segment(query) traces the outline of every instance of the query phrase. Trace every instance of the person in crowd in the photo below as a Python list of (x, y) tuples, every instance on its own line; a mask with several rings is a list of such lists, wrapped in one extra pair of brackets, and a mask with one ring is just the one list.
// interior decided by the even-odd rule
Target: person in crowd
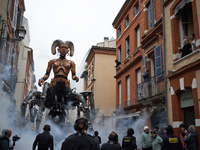
[(125, 150), (136, 150), (137, 149), (136, 138), (134, 135), (133, 137), (134, 131), (132, 128), (128, 128), (127, 133), (127, 134), (124, 138), (123, 136), (122, 145), (122, 149)]
[(174, 131), (172, 126), (170, 124), (166, 129), (166, 133), (167, 135), (163, 140), (161, 148), (161, 150), (184, 150), (180, 139), (178, 136), (173, 135)]
[(93, 139), (94, 138), (98, 144), (98, 147), (100, 150), (101, 138), (98, 134), (99, 134), (98, 131), (94, 131)]
[(45, 126), (44, 124), (43, 130), (44, 132), (43, 133), (39, 133), (36, 137), (34, 142), (33, 145), (32, 149), (35, 150), (36, 146), (38, 146), (38, 150), (48, 150), (50, 147), (50, 150), (54, 150), (54, 142), (53, 137), (50, 133), (51, 128), (50, 125), (46, 124)]
[(180, 124), (179, 129), (180, 127), (180, 136), (179, 136), (182, 143), (184, 150), (185, 148), (185, 146), (184, 137), (190, 133), (186, 130), (186, 125), (184, 124)]
[(186, 135), (185, 134), (184, 141), (186, 145), (186, 150), (198, 150), (198, 146), (197, 135), (196, 129), (194, 125), (190, 125), (188, 129), (189, 133), (190, 134)]
[(92, 136), (88, 134), (86, 134), (86, 130), (88, 129), (88, 123), (87, 119), (83, 118), (79, 118), (75, 121), (74, 126), (74, 128), (77, 132), (66, 138), (62, 144), (61, 149), (62, 150), (98, 150), (98, 144)]
[(163, 140), (162, 139), (157, 133), (156, 131), (152, 131), (151, 134), (153, 138), (152, 143), (152, 150), (161, 150), (161, 145)]
[(149, 127), (148, 126), (144, 126), (144, 129), (141, 135), (141, 139), (142, 149), (145, 150), (152, 150), (152, 137), (150, 133), (149, 132)]
[(112, 131), (109, 136), (108, 139), (110, 140), (106, 143), (105, 143), (101, 146), (101, 150), (122, 150), (121, 146), (118, 141), (118, 137), (117, 133), (116, 133), (113, 131)]
[(14, 149), (14, 145), (10, 146), (10, 139), (8, 138), (10, 138), (12, 134), (12, 130), (8, 129), (5, 129), (5, 133), (3, 137), (0, 138), (0, 150), (13, 150)]
[(2, 132), (2, 134), (0, 136), (1, 139), (5, 134), (5, 130), (7, 129), (3, 129)]
[(191, 46), (190, 42), (189, 44), (189, 39), (187, 38), (185, 38), (183, 42), (184, 42), (184, 45), (182, 49), (179, 47), (178, 46), (179, 51), (183, 52), (182, 53), (182, 57), (183, 57), (191, 53), (192, 53)]
[(192, 51), (196, 50), (196, 45), (195, 34), (193, 33), (190, 38), (190, 40)]

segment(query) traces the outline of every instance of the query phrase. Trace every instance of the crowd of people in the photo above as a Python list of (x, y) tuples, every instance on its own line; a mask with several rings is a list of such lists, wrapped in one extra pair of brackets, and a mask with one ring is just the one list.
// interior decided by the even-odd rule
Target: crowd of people
[[(141, 141), (141, 148), (137, 147), (137, 137), (134, 136), (134, 128), (127, 128), (127, 134), (122, 138), (121, 145), (118, 138), (118, 134), (113, 131), (109, 134), (107, 143), (101, 143), (101, 138), (99, 135), (98, 131), (94, 131), (94, 135), (92, 136), (85, 131), (88, 129), (88, 120), (84, 118), (80, 118), (75, 121), (74, 126), (76, 133), (69, 136), (63, 141), (61, 146), (61, 150), (198, 150), (198, 146), (197, 135), (196, 129), (194, 125), (190, 125), (187, 131), (186, 126), (187, 125), (183, 124), (179, 125), (180, 131), (180, 136), (173, 135), (174, 131), (172, 126), (170, 124), (166, 129), (166, 134), (164, 138), (159, 135), (159, 127), (155, 127), (151, 132), (148, 126), (144, 126), (140, 139), (138, 141)], [(54, 138), (50, 133), (51, 129), (50, 125), (46, 124), (43, 128), (44, 133), (39, 133), (36, 137), (34, 141), (32, 146), (32, 150), (38, 149), (39, 150), (54, 150)], [(14, 149), (14, 144), (10, 147), (10, 138), (13, 132), (9, 129), (4, 129), (0, 138), (0, 150), (10, 150)]]

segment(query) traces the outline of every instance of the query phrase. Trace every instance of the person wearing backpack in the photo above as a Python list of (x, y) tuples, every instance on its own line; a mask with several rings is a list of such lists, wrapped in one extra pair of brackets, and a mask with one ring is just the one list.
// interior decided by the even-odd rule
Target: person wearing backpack
[(122, 144), (122, 150), (136, 150), (137, 148), (136, 141), (136, 137), (133, 136), (134, 132), (135, 131), (131, 128), (128, 128), (127, 133), (127, 135), (123, 137)]
[(98, 147), (100, 150), (101, 138), (101, 137), (97, 135), (99, 134), (98, 131), (94, 131), (94, 133), (93, 137), (98, 144), (99, 147)]

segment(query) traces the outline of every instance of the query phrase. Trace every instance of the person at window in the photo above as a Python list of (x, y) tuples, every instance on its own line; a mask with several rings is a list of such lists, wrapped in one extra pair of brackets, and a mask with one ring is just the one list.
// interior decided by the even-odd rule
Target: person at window
[(178, 46), (179, 51), (183, 52), (182, 53), (182, 56), (180, 57), (183, 57), (191, 53), (192, 53), (191, 46), (191, 45), (188, 38), (185, 38), (183, 42), (184, 42), (184, 45), (182, 49), (179, 47)]
[(192, 51), (196, 50), (196, 45), (195, 34), (193, 33), (190, 38), (190, 40)]

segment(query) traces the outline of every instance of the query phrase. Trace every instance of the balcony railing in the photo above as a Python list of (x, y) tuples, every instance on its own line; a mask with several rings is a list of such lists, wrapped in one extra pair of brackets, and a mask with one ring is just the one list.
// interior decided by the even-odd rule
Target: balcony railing
[(164, 74), (164, 72), (161, 73), (149, 79), (151, 80), (144, 82), (143, 82), (137, 85), (137, 97), (136, 99), (137, 101), (142, 99), (157, 95), (158, 94), (164, 93), (165, 91)]

